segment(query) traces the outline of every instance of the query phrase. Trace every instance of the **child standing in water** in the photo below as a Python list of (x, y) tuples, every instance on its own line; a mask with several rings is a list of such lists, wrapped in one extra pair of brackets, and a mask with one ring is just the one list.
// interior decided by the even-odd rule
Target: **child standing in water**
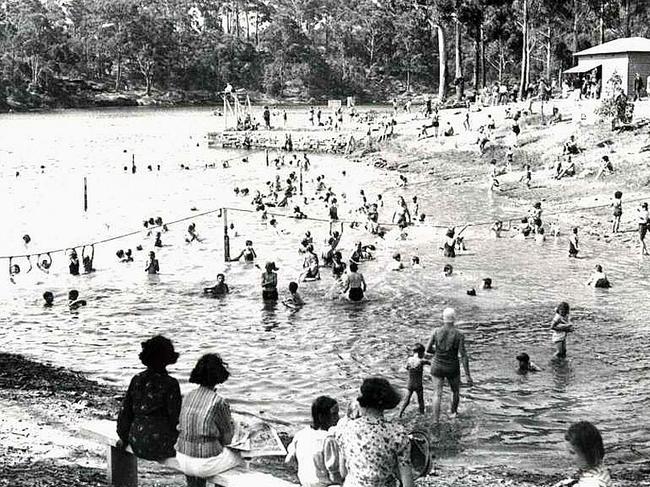
[(569, 238), (569, 257), (577, 258), (579, 252), (578, 235), (578, 228), (574, 227), (572, 232)]
[(401, 418), (409, 403), (413, 393), (416, 393), (420, 415), (424, 413), (423, 382), (422, 384), (423, 374), (423, 368), (425, 364), (430, 364), (430, 360), (425, 360), (425, 348), (421, 343), (417, 343), (412, 350), (413, 354), (407, 361), (406, 367), (409, 373), (408, 387), (408, 393), (400, 411), (399, 416)]
[(612, 233), (619, 233), (620, 224), (622, 213), (622, 191), (616, 191), (614, 195), (614, 202), (612, 203), (614, 220), (613, 222)]
[(566, 341), (568, 333), (574, 330), (569, 320), (569, 315), (570, 309), (569, 304), (565, 302), (561, 302), (556, 309), (556, 313), (551, 324), (552, 336), (552, 340), (556, 348), (555, 358), (562, 358), (566, 357)]
[(145, 270), (148, 274), (153, 275), (158, 274), (159, 270), (159, 263), (153, 251), (149, 251), (149, 259), (145, 268)]

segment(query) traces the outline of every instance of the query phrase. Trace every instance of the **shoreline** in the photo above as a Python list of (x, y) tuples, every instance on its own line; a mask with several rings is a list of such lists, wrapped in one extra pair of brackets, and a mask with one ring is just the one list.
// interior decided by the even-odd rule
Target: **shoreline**
[[(65, 487), (95, 487), (105, 485), (105, 447), (79, 435), (76, 429), (77, 421), (92, 419), (115, 419), (124, 390), (87, 379), (83, 374), (60, 367), (40, 363), (20, 355), (0, 353), (0, 399), (4, 414), (0, 424), (0, 450), (3, 460), (0, 464), (0, 486), (25, 487), (33, 485)], [(502, 485), (520, 487), (547, 486), (567, 477), (567, 473), (551, 466), (541, 469), (524, 469), (517, 467), (516, 461), (505, 465), (484, 466), (471, 464), (461, 455), (441, 459), (436, 456), (434, 450), (433, 467), (430, 475), (417, 481), (418, 487), (483, 487), (491, 485)], [(614, 459), (608, 456), (608, 466), (619, 487), (650, 485), (650, 457), (641, 463), (634, 463), (617, 454)], [(183, 476), (158, 466), (155, 462), (140, 462), (140, 486), (185, 486)], [(253, 468), (296, 482), (295, 469), (284, 465), (281, 458), (256, 460)], [(285, 433), (283, 441), (290, 440)]]

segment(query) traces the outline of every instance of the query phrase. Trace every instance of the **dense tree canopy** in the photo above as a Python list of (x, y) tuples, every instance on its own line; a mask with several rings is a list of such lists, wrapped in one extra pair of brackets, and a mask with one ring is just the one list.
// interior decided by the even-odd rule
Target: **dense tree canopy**
[(33, 95), (57, 97), (57, 84), (62, 80), (91, 83), (101, 90), (140, 90), (148, 95), (154, 90), (203, 90), (215, 93), (229, 83), (238, 88), (263, 91), (273, 96), (323, 97), (347, 94), (370, 98), (388, 97), (410, 91), (446, 92), (447, 86), (470, 90), (500, 80), (517, 86), (541, 77), (551, 79), (572, 63), (572, 52), (620, 36), (650, 34), (646, 0), (174, 0), (3, 0), (0, 5), (0, 104), (9, 97), (26, 99)]

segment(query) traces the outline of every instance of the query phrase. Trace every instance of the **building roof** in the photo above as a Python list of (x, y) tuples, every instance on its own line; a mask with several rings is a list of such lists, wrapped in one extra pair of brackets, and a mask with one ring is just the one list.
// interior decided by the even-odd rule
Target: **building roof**
[(605, 54), (611, 54), (633, 52), (646, 52), (650, 53), (650, 39), (639, 37), (631, 37), (629, 38), (621, 38), (592, 47), (574, 54), (576, 56), (581, 56)]
[(572, 68), (568, 69), (563, 72), (566, 74), (574, 74), (585, 73), (590, 71), (602, 65), (603, 61), (601, 60), (582, 60), (578, 65)]

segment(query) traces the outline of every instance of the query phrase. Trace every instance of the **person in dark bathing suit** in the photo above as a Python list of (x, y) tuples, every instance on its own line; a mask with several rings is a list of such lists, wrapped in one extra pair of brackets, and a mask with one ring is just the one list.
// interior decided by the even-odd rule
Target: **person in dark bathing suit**
[(460, 365), (459, 354), (462, 359), (462, 364), (467, 380), (467, 384), (471, 387), (473, 383), (469, 368), (469, 359), (465, 347), (465, 339), (464, 334), (454, 327), (456, 316), (454, 308), (446, 308), (443, 312), (443, 326), (434, 330), (426, 346), (426, 351), (433, 354), (431, 371), (434, 387), (433, 409), (434, 413), (434, 424), (439, 424), (442, 391), (445, 380), (449, 383), (452, 390), (452, 398), (451, 413), (453, 418), (457, 414), (460, 397)]
[(348, 293), (348, 298), (352, 301), (358, 302), (362, 300), (367, 287), (363, 275), (358, 272), (358, 265), (352, 261), (349, 266), (349, 270), (345, 280), (345, 286), (343, 293)]
[(265, 271), (262, 275), (262, 297), (264, 301), (278, 301), (277, 280), (277, 275), (276, 271), (278, 270), (274, 262), (267, 262), (265, 267)]
[(257, 256), (252, 246), (253, 242), (250, 240), (246, 240), (245, 244), (246, 246), (237, 257), (230, 261), (239, 261), (243, 257), (245, 262), (254, 262)]

